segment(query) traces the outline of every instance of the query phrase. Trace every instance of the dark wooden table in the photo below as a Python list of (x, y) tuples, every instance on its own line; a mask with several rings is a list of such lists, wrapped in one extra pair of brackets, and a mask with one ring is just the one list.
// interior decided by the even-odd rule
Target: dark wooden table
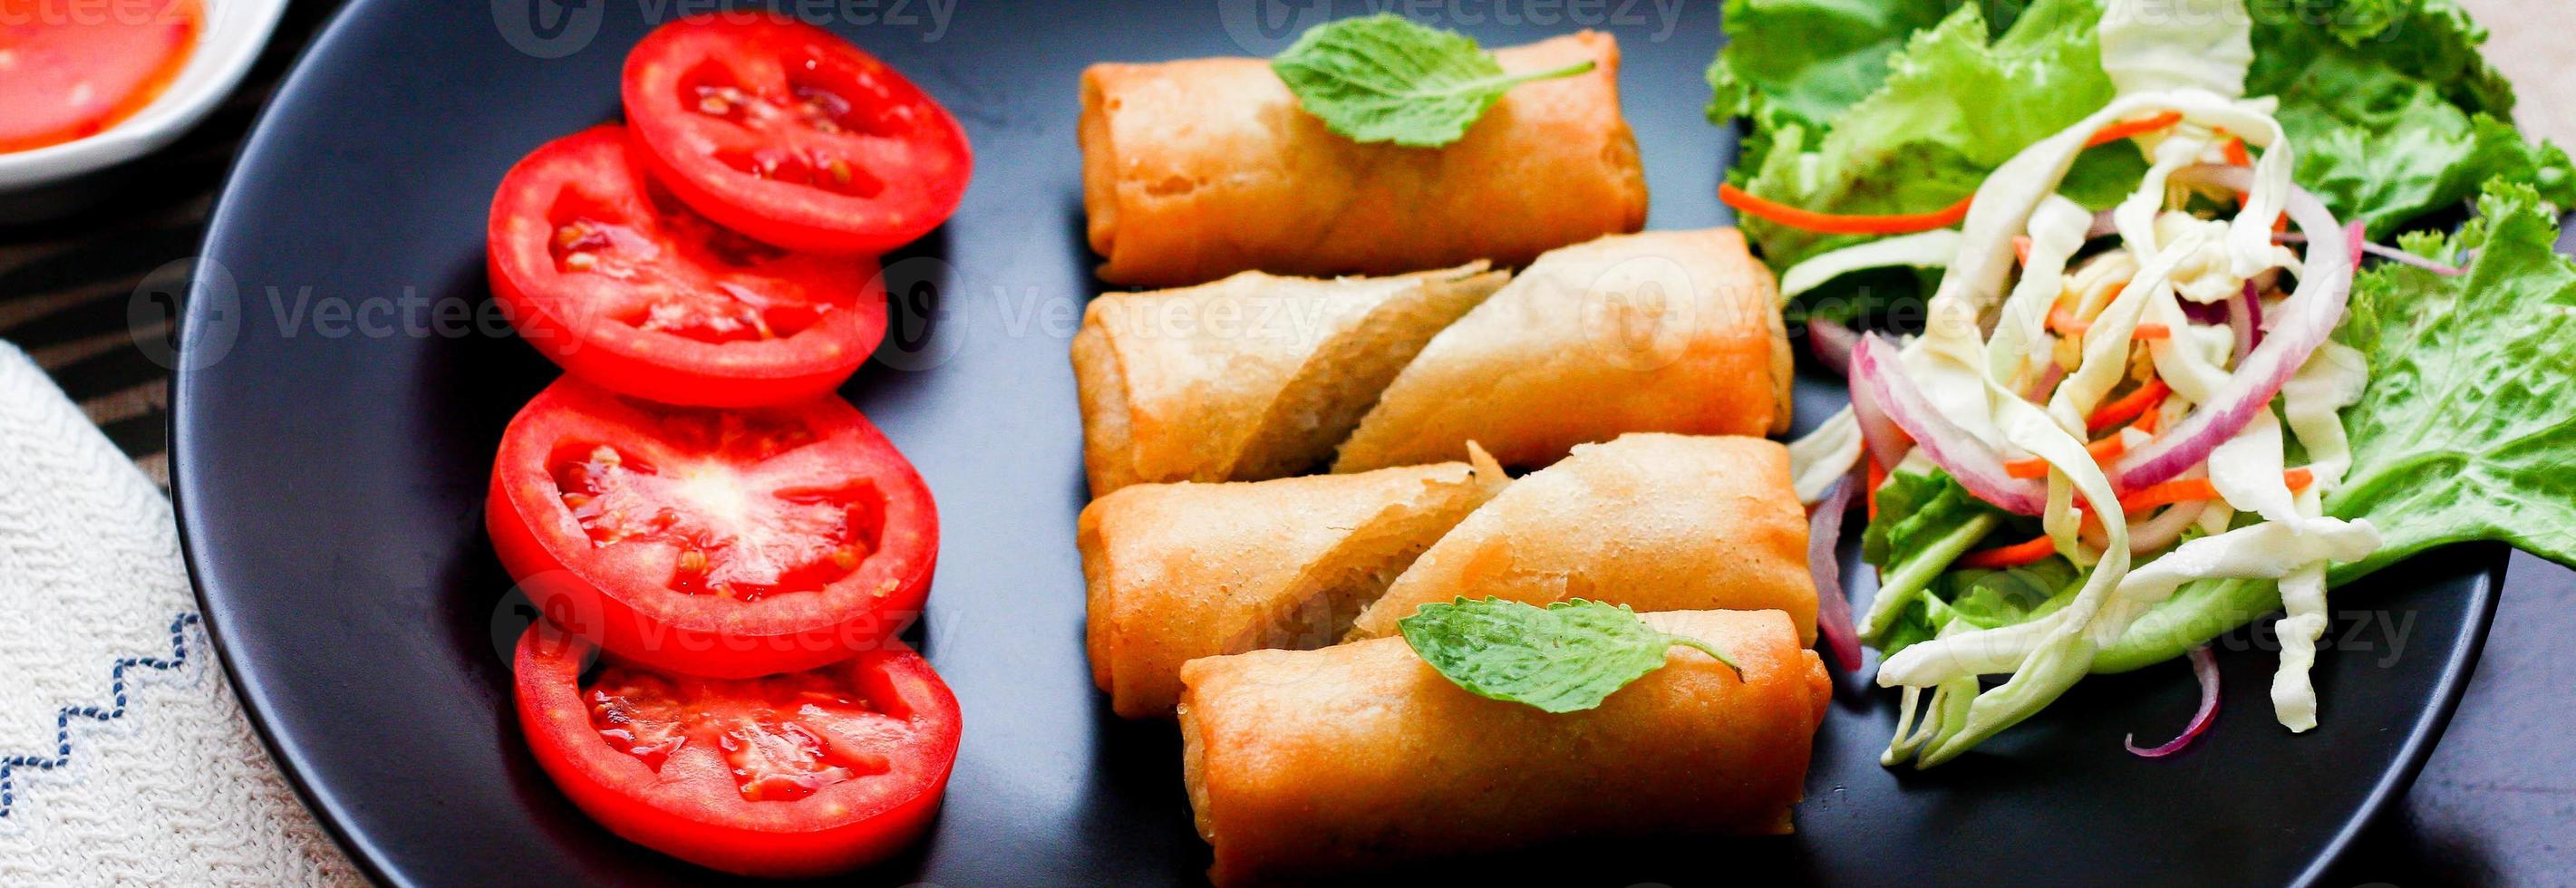
[[(166, 485), (167, 351), (155, 343), (166, 336), (215, 189), (268, 92), (335, 4), (309, 1), (292, 4), (273, 44), (239, 93), (192, 135), (134, 168), (116, 198), (73, 218), (33, 224), (0, 219), (0, 337), (27, 349), (139, 465)], [(2402, 805), (2390, 810), (2325, 881), (2325, 885), (2576, 885), (2576, 660), (2556, 647), (2576, 638), (2576, 572), (2516, 552), (2498, 616), (2467, 697), (2440, 746)], [(2225, 805), (2226, 799), (2172, 800), (2183, 817), (2194, 802)]]

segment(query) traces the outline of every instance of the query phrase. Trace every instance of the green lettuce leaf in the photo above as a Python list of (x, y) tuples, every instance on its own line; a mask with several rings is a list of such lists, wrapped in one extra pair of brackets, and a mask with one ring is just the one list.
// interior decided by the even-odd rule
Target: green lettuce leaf
[[(1729, 43), (1709, 72), (1718, 97), (1712, 115), (1741, 114), (1752, 121), (1731, 180), (1759, 197), (1831, 213), (1914, 213), (1938, 209), (1971, 192), (1990, 169), (2039, 138), (2072, 124), (2112, 96), (2095, 35), (2103, 0), (1859, 3), (1852, 0), (1738, 0), (1728, 6)], [(2490, 177), (2527, 182), (2552, 203), (2576, 206), (2576, 167), (2557, 146), (2531, 144), (2510, 125), (2513, 91), (2476, 49), (2487, 36), (2452, 0), (2251, 0), (2255, 57), (2247, 94), (2280, 96), (2279, 118), (2302, 151), (2296, 178), (2325, 199), (2340, 218), (2363, 217), (2374, 237), (2384, 237), (2420, 216), (2462, 204)], [(2131, 150), (2088, 151), (2063, 188), (2068, 196), (2098, 209), (2132, 188), (2143, 163)], [(1860, 239), (1822, 236), (1748, 219), (1743, 225), (1776, 269)], [(1880, 278), (1856, 299), (1857, 280), (1816, 290), (1817, 315), (1842, 320), (1903, 296), (1909, 282)], [(1948, 15), (1897, 45), (1892, 31), (1929, 13), (1938, 4)], [(1820, 43), (1807, 32), (1775, 23), (1832, 22), (1847, 29)], [(1876, 87), (1854, 101), (1872, 72), (1885, 72)]]
[(1883, 570), (1904, 561), (1924, 549), (1929, 542), (1951, 535), (1955, 529), (1982, 517), (2002, 518), (2007, 513), (1975, 497), (1945, 471), (1933, 470), (1927, 473), (1894, 472), (1876, 492), (1878, 512), (1865, 528), (1862, 539), (1864, 561)]
[(1994, 628), (2022, 623), (2053, 611), (2071, 599), (2071, 593), (2080, 589), (2081, 572), (2063, 557), (2052, 557), (2026, 565), (2000, 570), (1961, 569), (1948, 572), (1934, 585), (1935, 592), (1942, 597), (1958, 618), (1977, 628)]
[(1747, 140), (1741, 151), (1757, 155), (1770, 134), (1791, 123), (1815, 130), (1876, 90), (1887, 77), (1887, 60), (1914, 32), (1937, 24), (1956, 4), (1956, 0), (1882, 0), (1878, 2), (1817, 3), (1810, 0), (1726, 0), (1721, 18), (1729, 32), (1748, 35), (1796, 34), (1802, 39), (1736, 39), (1723, 46), (1706, 73), (1714, 94), (1708, 113), (1719, 124), (1740, 116), (1764, 121), (1752, 131), (1763, 145)]
[(1878, 512), (1862, 533), (1863, 560), (1880, 569), (1880, 587), (1867, 615), (1861, 620), (1861, 637), (1890, 652), (1918, 638), (1902, 637), (1910, 628), (1934, 632), (1949, 619), (1938, 612), (1939, 596), (1925, 598), (1934, 611), (1925, 613), (1917, 600), (1939, 580), (1954, 561), (1989, 534), (2006, 525), (2007, 513), (1971, 495), (1949, 474), (1935, 470), (1928, 473), (1896, 472), (1875, 492)]
[[(1842, 111), (1830, 126), (1785, 113), (1755, 118), (1757, 149), (1740, 156), (1734, 177), (1739, 186), (1758, 196), (1800, 207), (1847, 214), (1921, 213), (1941, 209), (1972, 193), (1989, 171), (2025, 147), (2086, 115), (2113, 98), (2111, 82), (2101, 73), (2095, 28), (2100, 12), (2094, 0), (2038, 0), (1998, 37), (1990, 37), (1985, 17), (1976, 5), (1961, 5), (1932, 29), (1914, 35), (1900, 52), (1886, 59), (1887, 76), (1878, 90)], [(2104, 206), (2126, 192), (2143, 168), (2142, 161), (2107, 151), (2090, 153), (2065, 187), (2070, 196)], [(1774, 268), (1785, 268), (1819, 252), (1861, 241), (1861, 236), (1829, 237), (1746, 218), (1744, 228), (1760, 243)], [(1797, 41), (1799, 33), (1738, 35), (1738, 41)]]
[(2384, 264), (2358, 278), (2344, 338), (2370, 356), (2372, 381), (2345, 418), (2353, 449), (2354, 466), (2325, 502), (2330, 515), (2371, 520), (2385, 536), (2385, 547), (2363, 562), (2336, 566), (2331, 577), (2341, 583), (2433, 546), (2469, 540), (2500, 540), (2564, 564), (2576, 565), (2576, 268), (2553, 248), (2559, 233), (2554, 214), (2530, 184), (2492, 183), (2480, 203), (2480, 216), (2454, 237), (2410, 237), (2408, 246), (2449, 259), (2476, 250), (2465, 275), (2449, 277), (2402, 265)]
[(2576, 168), (2558, 146), (2528, 142), (2509, 122), (2514, 99), (2510, 86), (2476, 50), (2488, 34), (2451, 0), (2306, 0), (2288, 5), (2254, 3), (2256, 61), (2248, 76), (2249, 94), (2279, 96), (2281, 123), (2302, 151), (2295, 178), (2324, 199), (2340, 218), (2362, 217), (2372, 238), (2384, 238), (2419, 216), (2458, 205), (2476, 195), (2481, 184), (2496, 176), (2536, 185), (2541, 196), (2563, 206), (2576, 204)]

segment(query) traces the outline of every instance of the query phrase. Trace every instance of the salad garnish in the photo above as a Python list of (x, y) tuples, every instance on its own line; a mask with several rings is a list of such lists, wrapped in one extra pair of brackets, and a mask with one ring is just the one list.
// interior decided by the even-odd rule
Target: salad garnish
[(1539, 606), (1496, 598), (1473, 600), (1461, 597), (1450, 603), (1427, 603), (1397, 622), (1403, 638), (1424, 661), (1460, 688), (1491, 699), (1523, 703), (1554, 714), (1594, 709), (1621, 687), (1666, 665), (1668, 649), (1678, 646), (1696, 649), (1740, 672), (1740, 668), (1723, 650), (1703, 640), (1656, 630), (1638, 617), (1630, 607), (1577, 598)]
[[(1864, 15), (1819, 1), (1737, 2), (1726, 10), (1735, 37), (1711, 69), (1716, 115), (1752, 118), (1740, 165), (1721, 197), (1741, 212), (1829, 363), (1847, 359), (1854, 406), (1791, 448), (1800, 496), (1821, 499), (1841, 475), (1863, 472), (1871, 515), (1862, 547), (1881, 584), (1856, 633), (1886, 655), (1877, 677), (1905, 707), (1884, 761), (1941, 764), (2042, 709), (2084, 676), (2193, 655), (2205, 705), (2180, 738), (2139, 755), (2175, 753), (2214, 717), (2216, 673), (2204, 664), (2208, 639), (2280, 607), (2283, 654), (2271, 691), (2277, 721), (2296, 732), (2317, 724), (2311, 669), (2328, 590), (2430, 545), (2493, 538), (2576, 563), (2576, 493), (2545, 468), (2576, 452), (2576, 422), (2546, 399), (2576, 384), (2576, 268), (2552, 252), (2554, 204), (2576, 201), (2576, 178), (2562, 150), (2523, 142), (2508, 122), (2512, 95), (2474, 50), (2485, 35), (2447, 0), (2310, 4), (2337, 16), (2288, 22), (2251, 14), (2240, 0), (2041, 0), (1989, 29), (1984, 3), (1908, 3)], [(1876, 321), (1888, 268), (1912, 268), (1930, 291), (1921, 333), (1852, 332), (1841, 321)], [(2453, 238), (2410, 234), (2394, 249), (2368, 240), (2483, 190), (2479, 216)], [(1832, 15), (1848, 26), (1827, 42), (1767, 36), (1762, 22), (1788, 15)], [(2396, 120), (2356, 100), (2409, 109)]]
[(1270, 62), (1305, 111), (1323, 120), (1334, 131), (1359, 142), (1391, 142), (1410, 147), (1440, 147), (1456, 141), (1508, 90), (1525, 82), (1573, 76), (1591, 71), (1596, 65), (1588, 60), (1552, 70), (1511, 74), (1473, 39), (1451, 31), (1420, 25), (1392, 12), (1334, 21), (1313, 27)]

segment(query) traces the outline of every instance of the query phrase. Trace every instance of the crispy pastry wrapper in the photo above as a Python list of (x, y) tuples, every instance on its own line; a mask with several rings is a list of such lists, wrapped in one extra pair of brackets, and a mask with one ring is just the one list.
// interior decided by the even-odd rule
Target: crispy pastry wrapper
[[(1382, 278), (1307, 279), (1247, 272), (1210, 284), (1163, 291), (1101, 295), (1091, 303), (1070, 347), (1085, 428), (1085, 465), (1094, 498), (1142, 482), (1258, 480), (1283, 477), (1323, 466), (1392, 379), (1432, 337), (1496, 291), (1509, 277), (1479, 261), (1454, 268)], [(1461, 446), (1442, 459), (1457, 459)]]
[(1830, 678), (1785, 615), (1775, 611), (1686, 611), (1643, 614), (1652, 627), (1708, 641), (1738, 661), (1743, 676), (1696, 649), (1671, 648), (1665, 666), (1616, 691), (1596, 709), (1560, 714), (1471, 694), (1438, 674), (1397, 637), (1308, 651), (1261, 651), (1192, 661), (1184, 667), (1179, 719), (1184, 738), (1184, 777), (1200, 834), (1214, 847), (1211, 880), (1220, 887), (1316, 879), (1407, 860), (1503, 850), (1551, 840), (1631, 834), (1777, 834), (1791, 831), (1790, 809), (1801, 797), (1813, 739), (1831, 695)]
[(1302, 109), (1265, 59), (1215, 58), (1148, 64), (1103, 63), (1088, 68), (1082, 78), (1079, 129), (1089, 241), (1106, 260), (1097, 271), (1105, 282), (1143, 286), (1191, 285), (1249, 269), (1297, 275), (1388, 274), (1490, 259), (1505, 268), (1525, 264), (1544, 251), (1609, 233), (1637, 231), (1646, 217), (1647, 189), (1632, 133), (1621, 114), (1617, 86), (1618, 46), (1609, 34), (1587, 31), (1495, 52), (1506, 72), (1550, 70), (1590, 59), (1597, 67), (1583, 75), (1519, 84), (1504, 95), (1456, 142), (1436, 149), (1356, 143)]
[(1526, 475), (1463, 521), (1412, 564), (1355, 622), (1355, 637), (1391, 636), (1398, 620), (1425, 603), (1494, 597), (1534, 604), (1577, 598), (1627, 605), (1639, 611), (1723, 609), (1782, 611), (1790, 618), (1802, 643), (1813, 642), (1816, 622), (1816, 590), (1807, 561), (1808, 523), (1793, 488), (1785, 446), (1765, 439), (1641, 433), (1582, 447), (1551, 467)]
[(1784, 433), (1791, 418), (1792, 358), (1771, 272), (1748, 254), (1742, 235), (1732, 228), (1612, 236), (1550, 252), (1433, 339), (1406, 365), (1339, 449), (1335, 472), (1450, 459), (1465, 440), (1475, 439), (1509, 467), (1545, 466), (1578, 445), (1641, 430), (1722, 436)]
[(1078, 534), (1087, 587), (1087, 648), (1096, 684), (1110, 695), (1113, 710), (1128, 718), (1169, 717), (1180, 692), (1180, 669), (1190, 659), (1264, 648), (1312, 648), (1334, 643), (1347, 632), (1352, 618), (1442, 534), (1509, 482), (1499, 467), (1476, 450), (1477, 465), (1456, 462), (1348, 475), (1323, 475), (1255, 482), (1133, 485), (1095, 501), (1081, 513)]

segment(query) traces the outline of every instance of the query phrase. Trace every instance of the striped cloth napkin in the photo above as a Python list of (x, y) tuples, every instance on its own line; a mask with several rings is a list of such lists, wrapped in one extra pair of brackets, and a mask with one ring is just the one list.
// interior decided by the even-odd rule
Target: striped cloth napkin
[(342, 885), (363, 881), (296, 799), (250, 728), (206, 638), (179, 554), (171, 508), (160, 490), (16, 347), (0, 342), (0, 885)]

